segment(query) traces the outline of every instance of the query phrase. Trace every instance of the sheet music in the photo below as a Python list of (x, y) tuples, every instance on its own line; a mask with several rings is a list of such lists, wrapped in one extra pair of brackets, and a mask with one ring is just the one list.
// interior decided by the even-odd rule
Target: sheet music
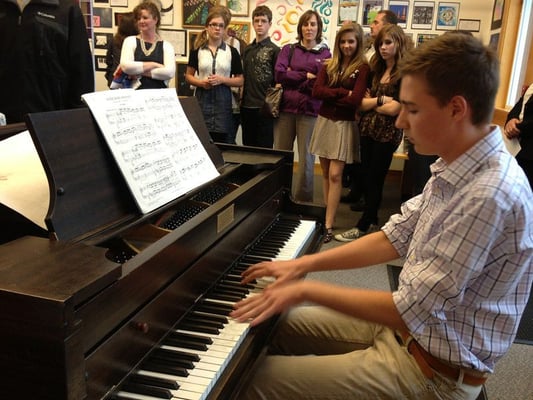
[(138, 90), (126, 89), (90, 93), (82, 96), (95, 118), (125, 178), (142, 213), (147, 213), (186, 193), (192, 189), (217, 177), (218, 172), (189, 122), (178, 99), (175, 88)]
[(50, 202), (48, 181), (40, 159), (31, 137), (29, 131), (24, 131), (0, 142), (0, 203), (16, 211), (44, 229), (46, 229), (45, 218)]

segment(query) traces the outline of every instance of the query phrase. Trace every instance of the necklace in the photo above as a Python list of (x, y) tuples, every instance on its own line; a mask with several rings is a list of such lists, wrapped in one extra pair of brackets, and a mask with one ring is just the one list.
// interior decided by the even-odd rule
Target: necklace
[(156, 47), (157, 41), (159, 40), (159, 36), (157, 34), (155, 37), (155, 42), (150, 45), (152, 46), (148, 49), (146, 49), (146, 45), (144, 40), (143, 39), (141, 34), (140, 41), (141, 45), (141, 49), (145, 56), (147, 57), (151, 55), (155, 49)]

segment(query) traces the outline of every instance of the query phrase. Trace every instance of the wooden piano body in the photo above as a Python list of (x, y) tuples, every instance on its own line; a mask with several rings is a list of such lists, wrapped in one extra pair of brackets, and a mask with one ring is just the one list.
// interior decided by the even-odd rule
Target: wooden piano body
[[(148, 214), (140, 214), (95, 122), (87, 109), (31, 114), (28, 119), (28, 125), (49, 181), (51, 202), (46, 222), (49, 237), (24, 236), (0, 245), (0, 399), (107, 399), (116, 387), (236, 259), (248, 249), (278, 217), (318, 220), (316, 232), (301, 252), (314, 252), (320, 244), (324, 208), (309, 204), (299, 204), (291, 200), (292, 153), (211, 143), (195, 98), (181, 98), (181, 103), (192, 125), (220, 173), (218, 178)], [(209, 399), (236, 399), (238, 390), (256, 355), (260, 353), (270, 330), (267, 324), (260, 329), (252, 329), (209, 395)], [(175, 229), (162, 229), (160, 224), (170, 216), (178, 216), (180, 221)], [(3, 230), (17, 229), (12, 219), (4, 220)], [(213, 200), (205, 197), (221, 189), (223, 193)]]

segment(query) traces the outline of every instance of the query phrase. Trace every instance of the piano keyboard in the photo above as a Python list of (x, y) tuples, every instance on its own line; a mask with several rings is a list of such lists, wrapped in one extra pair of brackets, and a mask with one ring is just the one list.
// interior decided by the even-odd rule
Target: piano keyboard
[(217, 282), (214, 286), (198, 300), (192, 310), (179, 321), (176, 325), (123, 382), (111, 397), (115, 400), (151, 400), (164, 399), (187, 400), (205, 400), (247, 334), (250, 326), (246, 323), (238, 323), (228, 316), (234, 304), (244, 298), (260, 291), (271, 282), (273, 278), (264, 278), (246, 286), (240, 285), (241, 273), (251, 265), (260, 261), (292, 259), (300, 255), (305, 245), (316, 229), (316, 222), (304, 220), (300, 221), (279, 219), (250, 248)]

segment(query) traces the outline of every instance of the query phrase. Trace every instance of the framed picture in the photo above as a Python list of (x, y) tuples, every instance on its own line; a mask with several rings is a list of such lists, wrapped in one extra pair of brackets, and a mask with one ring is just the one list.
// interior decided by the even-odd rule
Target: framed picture
[(421, 33), (417, 35), (417, 39), (416, 46), (418, 46), (435, 38), (440, 35), (436, 34)]
[(174, 0), (160, 0), (161, 4), (161, 26), (172, 26), (174, 23)]
[(363, 7), (362, 26), (370, 26), (379, 11), (383, 9), (383, 0), (363, 0)]
[(186, 38), (187, 34), (186, 30), (178, 29), (160, 29), (159, 31), (161, 38), (171, 43), (174, 49), (176, 57), (184, 57), (188, 56), (187, 51), (187, 42)]
[(121, 19), (124, 15), (131, 15), (131, 12), (126, 12), (122, 13), (118, 12), (115, 12), (114, 15), (114, 25), (118, 27), (120, 23)]
[(500, 37), (500, 33), (498, 32), (496, 33), (491, 34), (489, 43), (489, 47), (495, 52), (497, 53), (498, 51)]
[(109, 3), (111, 7), (128, 7), (128, 0), (109, 0)]
[(93, 28), (112, 28), (112, 9), (107, 7), (105, 8), (93, 7)]
[(95, 70), (98, 71), (106, 71), (107, 67), (106, 59), (105, 55), (96, 55), (94, 56), (94, 60)]
[(439, 2), (437, 13), (436, 30), (456, 30), (458, 25), (459, 15), (459, 9), (460, 3), (456, 2)]
[(112, 41), (113, 35), (113, 33), (103, 32), (94, 32), (94, 47), (97, 49), (106, 49), (108, 48), (108, 44)]
[(226, 5), (231, 12), (232, 16), (232, 17), (237, 16), (242, 16), (247, 17), (249, 14), (249, 0), (226, 0)]
[(468, 31), (473, 32), (479, 32), (480, 30), (480, 20), (478, 19), (460, 19), (459, 22), (458, 26), (458, 30)]
[(196, 40), (198, 36), (202, 31), (198, 30), (188, 30), (188, 48), (189, 54), (194, 48), (194, 43)]
[(182, 16), (183, 20), (182, 25), (184, 27), (192, 27), (201, 28), (205, 27), (206, 20), (208, 13), (211, 8), (217, 4), (217, 0), (204, 0), (198, 1), (186, 0), (182, 2)]
[(337, 24), (341, 26), (344, 21), (358, 21), (359, 8), (360, 0), (353, 0), (351, 1), (347, 0), (345, 1), (338, 1), (338, 19)]
[(430, 1), (415, 1), (413, 5), (413, 12), (411, 24), (411, 29), (422, 29), (427, 30), (432, 29), (434, 11), (435, 7), (435, 3)]
[(250, 43), (250, 34), (251, 24), (248, 22), (241, 22), (233, 21), (228, 25), (227, 29), (229, 30), (232, 29), (235, 33), (237, 37), (245, 41), (246, 43)]
[(505, 1), (503, 0), (494, 0), (493, 10), (492, 17), (491, 28), (492, 30), (501, 28), (504, 10)]
[(403, 28), (407, 28), (407, 19), (409, 8), (409, 1), (405, 0), (401, 1), (389, 0), (389, 10), (393, 11), (397, 15), (398, 19), (398, 26)]

